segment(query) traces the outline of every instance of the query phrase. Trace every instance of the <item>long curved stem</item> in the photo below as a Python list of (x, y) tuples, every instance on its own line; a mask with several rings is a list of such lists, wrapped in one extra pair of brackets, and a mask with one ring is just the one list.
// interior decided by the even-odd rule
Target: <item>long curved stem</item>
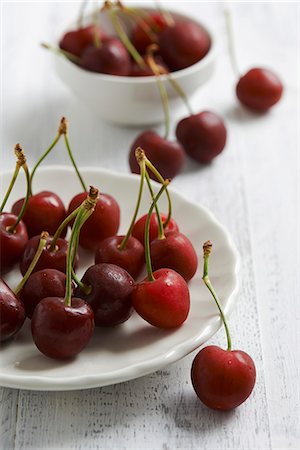
[(30, 180), (30, 176), (28, 168), (26, 163), (22, 165), (22, 167), (25, 173), (26, 181), (26, 195), (17, 219), (15, 223), (10, 227), (9, 226), (8, 232), (13, 233), (22, 219), (23, 219), (28, 203), (30, 196), (31, 189)]
[(210, 281), (208, 274), (208, 264), (210, 253), (211, 253), (212, 245), (210, 241), (208, 241), (204, 243), (203, 247), (204, 263), (203, 276), (202, 278), (206, 286), (209, 290), (213, 297), (218, 308), (225, 328), (227, 340), (227, 350), (230, 351), (232, 346), (230, 332), (229, 333), (229, 328), (222, 308), (221, 303)]
[(72, 213), (69, 214), (59, 226), (56, 231), (52, 239), (51, 244), (49, 249), (50, 251), (54, 251), (56, 244), (57, 241), (65, 227), (75, 218), (80, 208), (80, 205), (79, 207), (75, 209)]
[[(165, 237), (164, 234), (164, 229), (163, 224), (158, 206), (157, 201), (155, 204), (155, 209), (157, 217), (158, 225), (158, 237), (159, 239), (163, 239)], [(153, 190), (151, 184), (150, 178), (148, 173), (146, 170), (146, 180), (151, 197), (152, 200), (152, 202), (155, 197), (154, 191)]]
[(26, 158), (23, 152), (23, 150), (19, 144), (16, 144), (14, 151), (17, 158), (15, 169), (10, 183), (7, 191), (1, 204), (0, 208), (0, 212), (2, 212), (6, 204), (14, 185), (19, 173), (21, 167), (25, 164), (26, 164)]
[(64, 139), (67, 150), (71, 161), (77, 175), (81, 184), (82, 188), (85, 191), (83, 192), (87, 192), (87, 189), (82, 177), (80, 173), (74, 158), (70, 147), (67, 133), (64, 134)]

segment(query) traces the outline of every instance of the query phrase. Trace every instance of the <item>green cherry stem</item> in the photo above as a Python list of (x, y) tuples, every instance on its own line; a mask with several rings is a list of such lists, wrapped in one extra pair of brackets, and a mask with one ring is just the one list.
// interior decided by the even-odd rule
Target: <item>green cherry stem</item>
[(150, 244), (149, 234), (150, 226), (150, 221), (153, 210), (156, 204), (160, 197), (163, 193), (170, 182), (169, 178), (168, 180), (164, 180), (164, 182), (161, 188), (157, 194), (154, 198), (151, 205), (147, 216), (145, 228), (145, 239), (144, 243), (145, 247), (145, 256), (147, 272), (149, 281), (154, 281), (155, 279), (153, 275), (152, 264), (151, 265)]
[(43, 231), (40, 236), (39, 244), (36, 252), (33, 259), (30, 264), (24, 276), (14, 291), (16, 295), (21, 291), (28, 279), (32, 273), (42, 253), (45, 248), (49, 235), (47, 232)]
[(232, 346), (231, 342), (231, 338), (228, 325), (222, 308), (221, 303), (210, 281), (208, 274), (208, 263), (212, 248), (212, 244), (210, 241), (206, 241), (203, 246), (204, 266), (203, 272), (203, 276), (202, 278), (206, 286), (209, 290), (212, 295), (219, 310), (221, 317), (223, 323), (225, 328), (227, 340), (227, 350), (230, 351)]
[(3, 200), (0, 207), (0, 212), (2, 212), (6, 204), (12, 190), (19, 173), (21, 167), (25, 164), (26, 164), (26, 158), (24, 154), (22, 149), (19, 144), (16, 144), (14, 151), (17, 158), (15, 169), (10, 184)]
[(20, 211), (16, 221), (12, 226), (8, 228), (8, 232), (13, 233), (22, 219), (23, 219), (28, 203), (30, 196), (31, 188), (29, 171), (26, 163), (25, 162), (22, 166), (22, 167), (25, 173), (26, 181), (26, 195)]
[(165, 20), (167, 24), (169, 27), (174, 26), (175, 22), (173, 17), (170, 12), (162, 8), (162, 7), (159, 1), (157, 0), (155, 2), (155, 4), (157, 9), (161, 15)]
[(121, 251), (125, 249), (129, 238), (131, 235), (137, 216), (140, 207), (142, 196), (144, 184), (146, 168), (145, 163), (145, 159), (143, 156), (140, 160), (139, 157), (139, 152), (140, 148), (139, 147), (136, 151), (136, 157), (139, 163), (140, 167), (140, 183), (139, 188), (138, 195), (134, 212), (130, 225), (126, 234), (122, 241), (118, 247), (119, 250)]
[(137, 25), (141, 27), (144, 32), (149, 38), (152, 42), (157, 42), (157, 35), (153, 32), (151, 27), (147, 22), (142, 16), (137, 8), (129, 7), (125, 6), (121, 1), (117, 1), (116, 3), (120, 10), (120, 11), (133, 18)]
[(54, 47), (48, 44), (43, 42), (41, 45), (43, 48), (49, 50), (54, 53), (60, 56), (64, 56), (65, 57), (74, 63), (78, 65), (79, 65), (80, 61), (80, 58), (77, 56), (67, 51), (57, 47)]
[[(158, 237), (159, 239), (163, 239), (165, 238), (164, 229), (163, 223), (161, 217), (157, 202), (155, 204), (155, 209), (157, 217), (158, 225)], [(147, 185), (151, 196), (152, 202), (155, 197), (155, 196), (151, 183), (150, 177), (147, 171), (146, 172), (146, 179)]]
[(54, 251), (55, 249), (58, 238), (60, 237), (62, 232), (65, 228), (76, 216), (81, 206), (77, 207), (72, 213), (69, 214), (59, 226), (56, 231), (52, 239), (51, 244), (49, 248), (50, 251)]
[(68, 122), (67, 120), (64, 116), (61, 120), (61, 126), (60, 124), (61, 133), (63, 134), (66, 147), (72, 164), (77, 175), (81, 185), (84, 192), (87, 192), (87, 189), (82, 177), (80, 173), (74, 158), (73, 155), (72, 151), (70, 147), (68, 136)]
[(87, 5), (89, 2), (89, 0), (83, 0), (81, 3), (79, 11), (79, 13), (77, 21), (77, 27), (78, 29), (82, 28), (83, 24), (83, 20), (85, 12)]

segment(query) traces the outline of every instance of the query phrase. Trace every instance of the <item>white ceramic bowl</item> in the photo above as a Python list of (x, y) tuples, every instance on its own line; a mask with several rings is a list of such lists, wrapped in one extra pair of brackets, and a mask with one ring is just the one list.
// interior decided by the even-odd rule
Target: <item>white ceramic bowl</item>
[[(90, 72), (82, 69), (63, 56), (55, 55), (55, 66), (58, 76), (74, 93), (78, 98), (83, 103), (101, 118), (115, 123), (130, 126), (150, 125), (164, 122), (164, 114), (155, 77), (133, 77), (115, 76)], [(172, 73), (172, 77), (179, 82), (184, 91), (189, 99), (211, 76), (214, 68), (216, 52), (216, 46), (215, 37), (211, 29), (205, 24), (199, 22), (193, 18), (170, 11), (175, 18), (188, 19), (201, 25), (209, 34), (211, 41), (211, 48), (205, 57), (195, 64), (185, 69)], [(171, 112), (185, 106), (165, 77), (162, 77), (167, 88)], [(115, 34), (106, 13), (101, 13), (99, 21), (101, 27), (110, 34)], [(74, 28), (74, 23), (68, 23), (58, 34), (58, 41), (65, 32)]]

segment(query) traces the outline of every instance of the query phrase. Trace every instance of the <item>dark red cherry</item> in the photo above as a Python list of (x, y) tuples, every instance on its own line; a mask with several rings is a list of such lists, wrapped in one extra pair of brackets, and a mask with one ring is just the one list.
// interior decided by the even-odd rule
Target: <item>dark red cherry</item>
[(283, 86), (279, 78), (271, 70), (260, 68), (253, 68), (240, 78), (236, 87), (236, 93), (238, 98), (242, 104), (251, 109), (261, 112), (266, 111), (278, 102), (282, 96)]
[(0, 273), (6, 273), (11, 269), (13, 265), (19, 262), (25, 247), (28, 241), (28, 237), (26, 227), (22, 220), (20, 221), (13, 233), (9, 232), (8, 229), (15, 224), (17, 220), (17, 216), (11, 213), (1, 213), (0, 216)]
[(201, 401), (210, 408), (221, 410), (229, 410), (238, 406), (246, 400), (251, 393), (255, 383), (256, 375), (255, 365), (251, 357), (245, 352), (238, 350), (224, 350), (216, 346), (207, 346), (200, 351), (194, 359), (191, 371), (192, 382), (196, 393)]
[(51, 358), (60, 359), (68, 359), (75, 356), (84, 349), (90, 340), (94, 330), (94, 319), (93, 312), (90, 306), (80, 298), (73, 297), (71, 301), (71, 306), (64, 305), (64, 298), (56, 297), (47, 297), (40, 301), (36, 307), (33, 314), (31, 324), (32, 337), (38, 349), (45, 355)]
[(95, 255), (95, 264), (106, 263), (114, 264), (124, 269), (135, 279), (140, 273), (144, 266), (144, 248), (140, 241), (132, 236), (129, 237), (124, 249), (120, 250), (119, 247), (125, 236), (113, 236), (105, 239), (100, 243)]
[(198, 264), (198, 260), (196, 252), (191, 242), (183, 233), (175, 232), (166, 232), (164, 238), (157, 238), (152, 241), (150, 246), (152, 266), (153, 270), (157, 270), (161, 268), (169, 268), (174, 270), (177, 272), (187, 281), (192, 279), (196, 272)]
[[(30, 197), (27, 206), (26, 211), (23, 217), (23, 221), (26, 225), (29, 237), (40, 235), (42, 231), (47, 231), (48, 233), (53, 235), (66, 216), (66, 211), (62, 201), (55, 193), (48, 191), (43, 191)], [(16, 215), (18, 215), (23, 205), (24, 199), (21, 199), (14, 203), (11, 211)], [(60, 237), (64, 237), (67, 231), (64, 231)]]
[(94, 312), (95, 322), (96, 326), (114, 326), (123, 323), (131, 316), (133, 309), (132, 307), (131, 296), (135, 283), (132, 277), (123, 269), (113, 264), (97, 264), (88, 268), (81, 281), (87, 286), (91, 286), (91, 290), (90, 294), (85, 294), (79, 287), (76, 291), (76, 295), (88, 302)]
[[(43, 251), (35, 267), (34, 266), (33, 272), (44, 269), (55, 269), (61, 272), (66, 273), (66, 260), (68, 247), (68, 243), (65, 239), (57, 238), (55, 249), (51, 250), (50, 246), (52, 242), (52, 237), (49, 236), (47, 240), (47, 246)], [(38, 247), (40, 239), (40, 236), (34, 236), (27, 243), (20, 261), (20, 269), (23, 276), (25, 274), (30, 264), (33, 259)], [(76, 255), (74, 267), (75, 269), (77, 267), (79, 259), (78, 255)]]
[(188, 155), (199, 163), (208, 163), (219, 154), (220, 154), (226, 145), (227, 131), (224, 122), (221, 117), (214, 113), (209, 111), (205, 111), (188, 117), (181, 120), (178, 124), (176, 130), (176, 136), (178, 140), (182, 145)]
[[(101, 194), (96, 206), (95, 210), (90, 218), (86, 222), (81, 229), (79, 240), (80, 245), (84, 248), (93, 251), (97, 249), (102, 240), (110, 236), (116, 235), (120, 222), (120, 209), (116, 200), (108, 194)], [(72, 212), (84, 201), (88, 194), (83, 192), (75, 196), (71, 201), (68, 210), (68, 215)]]
[(32, 318), (33, 313), (36, 306), (41, 300), (47, 297), (64, 297), (65, 293), (66, 277), (64, 273), (54, 269), (42, 269), (31, 274), (21, 291), (19, 293), (19, 297), (24, 305), (27, 317)]
[[(173, 142), (167, 140), (160, 136), (153, 130), (148, 130), (141, 133), (132, 144), (129, 156), (129, 161), (131, 172), (136, 173), (140, 173), (140, 167), (136, 160), (135, 153), (136, 148), (140, 147), (144, 150), (147, 157), (151, 162), (154, 165), (164, 178), (173, 178), (181, 171), (185, 158), (185, 154), (181, 144), (175, 141)], [(150, 172), (149, 174), (151, 178), (156, 180), (156, 177)]]
[(167, 27), (167, 23), (165, 19), (162, 14), (154, 13), (147, 19), (145, 18), (146, 23), (149, 27), (152, 34), (153, 34), (153, 38), (147, 34), (141, 25), (137, 25), (132, 32), (131, 41), (136, 49), (139, 53), (144, 54), (148, 46), (156, 42), (158, 35), (163, 29)]
[(78, 57), (80, 57), (84, 49), (88, 46), (93, 44), (97, 38), (101, 40), (105, 37), (105, 35), (100, 28), (95, 25), (88, 25), (90, 26), (80, 28), (76, 30), (70, 31), (64, 34), (59, 44), (60, 48)]
[(3, 280), (0, 277), (0, 342), (2, 342), (9, 339), (19, 331), (23, 324), (25, 319), (25, 311), (23, 303), (19, 299)]
[(113, 75), (124, 76), (129, 75), (131, 68), (130, 56), (121, 41), (115, 38), (111, 38), (104, 41), (99, 47), (91, 46), (88, 47), (83, 51), (80, 62), (81, 67), (89, 71)]
[(173, 71), (186, 68), (194, 64), (203, 58), (208, 53), (211, 44), (209, 35), (201, 26), (193, 22), (185, 20), (187, 21), (178, 21), (172, 26), (167, 27), (159, 34), (159, 42), (160, 54), (167, 65)]
[(183, 278), (176, 272), (171, 269), (161, 269), (153, 272), (154, 281), (149, 281), (148, 277), (143, 281), (137, 284), (134, 289), (132, 295), (132, 302), (135, 309), (140, 316), (152, 325), (163, 329), (175, 328), (181, 325), (186, 319), (188, 315), (190, 307), (190, 298), (188, 286)]
[[(135, 224), (132, 231), (132, 235), (137, 239), (144, 245), (145, 237), (145, 227), (147, 218), (147, 214), (143, 215)], [(157, 238), (159, 230), (158, 223), (157, 214), (153, 212), (150, 219), (149, 238), (150, 242)], [(179, 232), (179, 228), (177, 224), (172, 217), (164, 231), (166, 232), (168, 231), (173, 232)], [(160, 215), (163, 222), (167, 219), (167, 215), (162, 213)]]

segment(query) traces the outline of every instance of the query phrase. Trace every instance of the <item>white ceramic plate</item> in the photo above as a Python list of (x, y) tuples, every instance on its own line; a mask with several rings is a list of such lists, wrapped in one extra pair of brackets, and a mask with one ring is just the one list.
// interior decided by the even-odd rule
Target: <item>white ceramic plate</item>
[[(215, 304), (201, 279), (202, 273), (202, 244), (209, 239), (213, 242), (213, 251), (210, 264), (210, 277), (222, 301), (226, 313), (229, 314), (234, 304), (238, 288), (238, 254), (227, 231), (207, 209), (186, 199), (181, 195), (171, 189), (172, 193), (174, 216), (181, 230), (189, 237), (196, 249), (199, 259), (199, 267), (196, 275), (189, 285), (191, 294), (191, 309), (187, 321), (178, 329), (171, 331), (163, 331), (149, 325), (135, 314), (123, 325), (109, 329), (97, 329), (88, 347), (75, 359), (69, 362), (62, 362), (49, 359), (41, 354), (32, 342), (30, 331), (29, 319), (14, 340), (3, 344), (0, 349), (0, 385), (9, 387), (36, 390), (71, 390), (104, 386), (136, 378), (158, 370), (183, 357), (201, 345), (217, 331), (221, 324)], [(102, 169), (87, 168), (81, 171), (87, 183), (115, 196), (121, 207), (121, 224), (120, 231), (124, 232), (129, 224), (134, 207), (139, 183), (139, 176), (116, 173)], [(80, 192), (80, 187), (72, 168), (51, 166), (40, 170), (36, 175), (33, 191), (52, 190), (59, 194), (66, 205), (73, 195)], [(13, 201), (24, 195), (24, 179), (19, 177), (10, 199), (9, 208)], [(11, 287), (15, 287), (20, 278), (20, 272), (16, 269), (5, 278)], [(81, 265), (79, 271), (80, 276), (87, 266), (93, 263), (93, 258), (85, 253), (81, 255)], [(149, 204), (148, 192), (143, 197), (141, 214), (147, 211)], [(3, 191), (8, 184), (11, 174), (4, 174)], [(166, 212), (166, 202), (162, 197), (161, 210)]]

